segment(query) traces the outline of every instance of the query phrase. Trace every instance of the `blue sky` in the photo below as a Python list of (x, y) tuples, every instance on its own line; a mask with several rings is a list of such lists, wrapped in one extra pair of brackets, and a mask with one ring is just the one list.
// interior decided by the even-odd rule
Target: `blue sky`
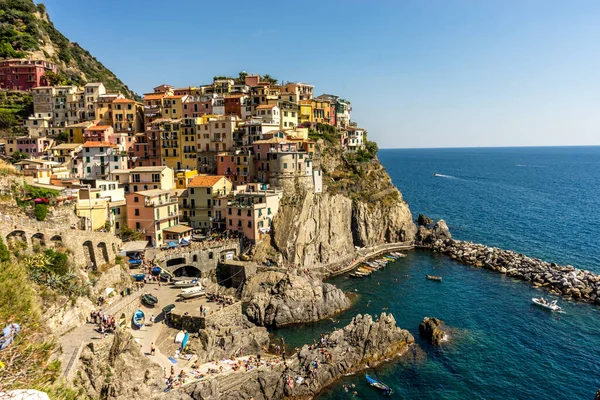
[(229, 2), (141, 0), (45, 0), (45, 4), (55, 26), (70, 39), (87, 49), (135, 91), (142, 93), (161, 83), (183, 86), (209, 83), (214, 75), (234, 75), (243, 70), (252, 73), (267, 73), (281, 80), (311, 82), (318, 93), (336, 93), (348, 99), (353, 103), (353, 117), (381, 147), (454, 147), (552, 145), (600, 145), (600, 1), (509, 0), (339, 1), (330, 0)]

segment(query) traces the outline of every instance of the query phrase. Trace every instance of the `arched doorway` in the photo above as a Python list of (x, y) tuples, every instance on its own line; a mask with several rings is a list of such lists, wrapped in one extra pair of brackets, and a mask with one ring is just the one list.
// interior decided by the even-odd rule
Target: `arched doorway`
[(173, 271), (173, 275), (177, 277), (201, 277), (201, 273), (199, 269), (197, 267), (190, 265), (187, 265), (180, 267)]
[(50, 240), (53, 244), (55, 248), (60, 247), (62, 247), (62, 237), (59, 235), (53, 235)]
[(108, 250), (105, 242), (99, 242), (97, 246), (101, 253), (104, 263), (108, 263), (109, 261), (109, 257)]
[(184, 264), (186, 263), (186, 259), (182, 257), (178, 258), (177, 258), (169, 260), (166, 261), (166, 266), (168, 267), (175, 266), (180, 264)]
[(93, 243), (89, 240), (85, 242), (84, 241), (83, 246), (84, 254), (86, 262), (86, 265), (90, 266), (95, 270), (96, 270), (98, 266), (96, 260)]
[(31, 236), (31, 242), (33, 246), (37, 245), (42, 246), (46, 246), (45, 235), (42, 233), (39, 232)]
[(25, 232), (21, 230), (15, 230), (8, 234), (6, 238), (9, 249), (16, 249), (23, 248), (23, 249), (27, 247), (27, 238)]

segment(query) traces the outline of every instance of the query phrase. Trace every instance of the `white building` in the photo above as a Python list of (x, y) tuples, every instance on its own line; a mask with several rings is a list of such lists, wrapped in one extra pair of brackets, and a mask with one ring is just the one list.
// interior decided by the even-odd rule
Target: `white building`
[(279, 127), (281, 118), (279, 106), (272, 104), (270, 105), (260, 105), (256, 107), (256, 118), (260, 118), (264, 123), (276, 125)]
[(91, 141), (83, 144), (82, 157), (83, 173), (85, 178), (105, 179), (109, 178), (111, 171), (118, 169), (127, 169), (127, 154), (119, 150), (116, 144), (105, 142), (95, 142)]

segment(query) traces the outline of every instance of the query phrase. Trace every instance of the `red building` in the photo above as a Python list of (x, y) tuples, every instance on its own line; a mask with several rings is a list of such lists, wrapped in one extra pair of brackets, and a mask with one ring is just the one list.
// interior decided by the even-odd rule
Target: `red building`
[(248, 97), (241, 95), (230, 95), (225, 97), (225, 115), (236, 115), (240, 118), (242, 118), (241, 107), (243, 98)]
[(48, 83), (44, 75), (46, 71), (57, 72), (57, 66), (53, 63), (41, 60), (10, 59), (0, 61), (0, 88), (8, 90), (28, 90), (40, 86), (47, 86)]

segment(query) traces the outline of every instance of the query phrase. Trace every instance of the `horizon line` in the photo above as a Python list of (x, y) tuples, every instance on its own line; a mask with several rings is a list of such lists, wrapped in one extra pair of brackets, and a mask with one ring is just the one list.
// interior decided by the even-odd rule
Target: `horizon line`
[(380, 150), (419, 150), (442, 149), (490, 149), (513, 148), (550, 148), (573, 147), (600, 147), (600, 144), (595, 144), (583, 145), (577, 144), (579, 145), (516, 145), (512, 146), (508, 145), (494, 146), (460, 146), (438, 147), (384, 147), (378, 149)]

